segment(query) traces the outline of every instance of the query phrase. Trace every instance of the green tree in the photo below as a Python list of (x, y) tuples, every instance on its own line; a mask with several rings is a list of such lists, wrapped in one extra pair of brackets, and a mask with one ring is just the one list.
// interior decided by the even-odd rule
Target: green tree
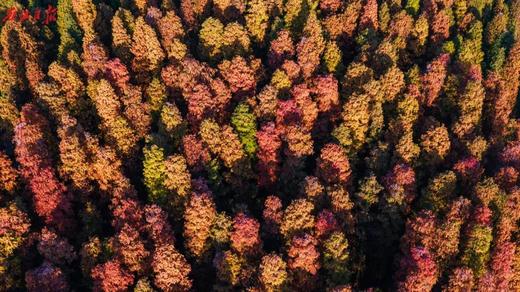
[(471, 229), (468, 235), (466, 246), (463, 252), (461, 260), (462, 264), (466, 265), (472, 269), (475, 276), (479, 277), (485, 272), (486, 266), (490, 256), (490, 252), (491, 242), (493, 238), (492, 232), (492, 228), (488, 226), (478, 224)]
[(168, 205), (168, 192), (165, 187), (164, 184), (166, 177), (166, 170), (164, 150), (158, 146), (153, 144), (142, 149), (144, 153), (143, 168), (144, 183), (148, 191), (148, 197), (149, 201), (164, 207)]
[(323, 267), (328, 274), (327, 281), (330, 286), (346, 284), (349, 282), (350, 274), (349, 266), (347, 263), (349, 259), (349, 245), (347, 239), (343, 233), (338, 231), (331, 234), (323, 243)]
[(81, 48), (82, 33), (74, 17), (74, 13), (72, 9), (72, 0), (58, 0), (57, 9), (57, 23), (58, 31), (60, 35), (60, 44), (58, 50), (58, 58), (62, 59), (66, 58), (69, 51), (73, 50), (79, 52)]
[(438, 175), (430, 181), (424, 192), (423, 197), (422, 195), (423, 206), (434, 211), (435, 213), (444, 212), (448, 208), (451, 198), (455, 197), (456, 191), (457, 177), (453, 171), (448, 171)]
[(231, 123), (238, 134), (243, 147), (247, 155), (252, 156), (254, 155), (256, 151), (258, 146), (256, 142), (256, 117), (251, 111), (249, 107), (246, 103), (240, 103), (235, 109), (231, 118)]

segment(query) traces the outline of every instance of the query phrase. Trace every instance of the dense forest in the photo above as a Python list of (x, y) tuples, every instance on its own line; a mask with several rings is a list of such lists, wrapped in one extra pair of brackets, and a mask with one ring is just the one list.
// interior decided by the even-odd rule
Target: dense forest
[(0, 2), (0, 268), (0, 291), (251, 291), (520, 291), (520, 0), (25, 0)]

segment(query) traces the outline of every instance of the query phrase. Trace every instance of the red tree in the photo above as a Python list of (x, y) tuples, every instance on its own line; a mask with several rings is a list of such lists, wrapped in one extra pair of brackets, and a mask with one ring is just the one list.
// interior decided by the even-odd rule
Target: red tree
[(233, 224), (233, 230), (230, 237), (232, 246), (237, 252), (241, 254), (248, 253), (256, 253), (261, 246), (261, 242), (259, 234), (260, 224), (254, 219), (245, 215), (243, 212), (234, 217)]
[(32, 199), (36, 213), (48, 224), (54, 227), (61, 233), (65, 233), (73, 227), (74, 223), (71, 202), (71, 198), (66, 188), (58, 179), (53, 164), (52, 156), (49, 151), (48, 140), (51, 135), (48, 131), (49, 127), (49, 123), (34, 104), (26, 104), (22, 109), (20, 122), (15, 129), (15, 134), (14, 141), (16, 146), (15, 151), (17, 160), (20, 165), (21, 174), (25, 181), (32, 195)]
[(92, 269), (91, 275), (93, 282), (93, 291), (109, 291), (120, 292), (127, 291), (130, 285), (132, 285), (134, 281), (134, 276), (126, 271), (118, 261), (112, 260), (111, 261), (98, 265)]

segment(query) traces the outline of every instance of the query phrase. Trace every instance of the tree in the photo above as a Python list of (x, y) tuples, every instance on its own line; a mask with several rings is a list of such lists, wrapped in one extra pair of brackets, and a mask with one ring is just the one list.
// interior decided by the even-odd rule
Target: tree
[(73, 11), (75, 15), (75, 18), (78, 22), (78, 24), (83, 31), (83, 45), (89, 44), (96, 39), (96, 33), (94, 27), (94, 23), (97, 17), (97, 10), (95, 4), (90, 0), (82, 0), (78, 1), (71, 1)]
[(17, 185), (17, 181), (18, 173), (14, 167), (12, 166), (12, 162), (10, 158), (4, 153), (0, 151), (0, 190), (4, 190), (10, 193), (14, 191)]
[(325, 47), (323, 54), (323, 60), (324, 66), (327, 72), (337, 76), (342, 72), (343, 68), (342, 60), (343, 54), (340, 48), (337, 43), (338, 42), (332, 41), (328, 41)]
[(342, 112), (343, 121), (339, 126), (335, 128), (332, 134), (342, 146), (346, 148), (347, 152), (350, 156), (357, 151), (365, 142), (366, 136), (368, 131), (370, 118), (370, 98), (365, 94), (357, 95), (359, 94), (353, 94), (343, 106), (343, 114)]
[(294, 56), (295, 52), (294, 44), (289, 31), (287, 30), (280, 30), (277, 34), (276, 38), (271, 41), (268, 56), (268, 62), (271, 68), (277, 68), (282, 65), (285, 60), (290, 58)]
[(447, 54), (442, 54), (428, 64), (426, 71), (422, 77), (423, 94), (425, 97), (424, 103), (428, 106), (432, 106), (435, 102), (442, 88), (447, 72), (447, 67), (451, 57)]
[(192, 269), (182, 254), (177, 251), (170, 243), (156, 248), (153, 255), (152, 266), (155, 275), (154, 278), (154, 284), (160, 289), (164, 291), (182, 291), (189, 290), (193, 284), (189, 276)]
[(299, 159), (305, 156), (312, 155), (314, 151), (314, 142), (310, 133), (304, 129), (300, 126), (295, 125), (287, 127), (283, 136), (286, 143), (287, 141), (287, 146), (286, 150), (287, 154), (298, 159)]
[(516, 41), (511, 48), (504, 67), (498, 80), (496, 95), (493, 93), (493, 105), (490, 110), (491, 121), (491, 125), (494, 134), (500, 134), (504, 133), (505, 127), (508, 123), (514, 101), (519, 88), (520, 80), (518, 71), (519, 69), (518, 63), (520, 59), (520, 42)]
[(337, 0), (322, 0), (320, 1), (319, 2), (319, 8), (324, 11), (331, 14), (338, 11), (342, 6), (342, 2)]
[(60, 237), (56, 233), (44, 227), (39, 236), (39, 241), (37, 245), (37, 248), (40, 254), (44, 257), (46, 261), (59, 266), (70, 264), (76, 259), (76, 254), (72, 245), (65, 239)]
[(264, 1), (257, 0), (247, 1), (247, 8), (245, 16), (246, 26), (253, 40), (257, 43), (262, 45), (265, 39), (265, 37), (269, 24), (268, 4)]
[(283, 216), (282, 203), (279, 197), (275, 196), (268, 196), (265, 201), (262, 216), (264, 220), (264, 227), (270, 234), (275, 234), (279, 232), (279, 227), (282, 221)]
[(242, 274), (245, 269), (244, 264), (244, 259), (235, 253), (231, 251), (226, 251), (224, 252), (217, 253), (213, 261), (213, 265), (216, 269), (218, 279), (223, 282), (231, 284), (233, 286), (237, 286), (242, 279)]
[(242, 213), (237, 214), (233, 221), (233, 229), (230, 236), (232, 248), (240, 254), (256, 254), (261, 247), (261, 242), (260, 238), (259, 233), (260, 224), (254, 219)]
[(208, 241), (212, 225), (216, 217), (216, 213), (215, 204), (213, 200), (212, 195), (206, 184), (201, 180), (193, 182), (193, 191), (190, 199), (187, 204), (184, 214), (184, 236), (186, 239), (186, 246), (190, 253), (197, 258), (201, 258), (210, 246)]
[(430, 16), (430, 23), (431, 23), (430, 27), (431, 31), (430, 38), (433, 43), (439, 43), (445, 40), (449, 37), (451, 23), (449, 14), (452, 12), (447, 9), (439, 9), (437, 12)]
[(256, 136), (257, 132), (256, 127), (256, 118), (254, 114), (250, 110), (249, 106), (244, 103), (240, 103), (235, 109), (231, 118), (231, 123), (238, 134), (245, 152), (251, 157), (256, 154), (257, 148)]
[(446, 266), (453, 262), (454, 257), (459, 253), (459, 246), (462, 240), (461, 236), (461, 232), (463, 228), (463, 225), (469, 217), (470, 205), (469, 199), (458, 198), (451, 203), (443, 223), (438, 223), (436, 239), (434, 242), (434, 251), (436, 255), (436, 261), (438, 264), (440, 269), (446, 269)]
[(223, 53), (226, 58), (230, 58), (236, 55), (246, 55), (250, 52), (251, 48), (251, 41), (248, 33), (246, 29), (242, 25), (237, 22), (233, 22), (226, 25), (222, 36), (224, 41), (223, 48)]
[(451, 197), (456, 194), (456, 190), (457, 178), (454, 172), (450, 171), (441, 173), (430, 181), (428, 185), (423, 194), (422, 198), (425, 207), (431, 210), (435, 213), (437, 213), (445, 211), (449, 202), (451, 201)]
[(27, 214), (21, 210), (15, 205), (15, 204), (11, 203), (5, 207), (0, 208), (0, 260), (2, 263), (0, 266), (0, 288), (7, 290), (23, 286), (22, 282), (23, 278), (22, 270), (20, 260), (17, 255), (17, 250), (22, 249), (28, 238), (30, 226), (31, 228), (31, 223)]
[(182, 0), (180, 5), (181, 15), (184, 21), (191, 27), (199, 25), (198, 21), (203, 18), (208, 11), (210, 1), (206, 0)]
[(242, 15), (246, 9), (246, 1), (238, 0), (240, 1), (217, 0), (213, 0), (213, 14), (219, 17), (223, 21), (231, 21), (242, 16)]
[(188, 49), (184, 42), (185, 34), (184, 28), (181, 20), (172, 9), (162, 17), (157, 21), (157, 27), (160, 33), (161, 37), (161, 43), (163, 46), (168, 57), (173, 60), (181, 60), (185, 57), (188, 52)]
[(484, 54), (482, 50), (482, 39), (483, 29), (481, 21), (475, 20), (470, 25), (462, 41), (461, 48), (458, 53), (458, 58), (460, 62), (467, 66), (470, 65), (475, 65), (480, 66), (484, 59)]
[(346, 184), (349, 182), (351, 174), (350, 165), (348, 160), (347, 155), (343, 148), (339, 145), (335, 144), (327, 144), (322, 148), (320, 156), (317, 161), (317, 176), (321, 178), (325, 182), (328, 184), (334, 184), (338, 183), (342, 184)]
[(143, 241), (140, 236), (139, 231), (127, 224), (126, 223), (115, 236), (114, 249), (114, 253), (119, 259), (121, 263), (125, 265), (129, 272), (136, 273), (142, 272), (146, 270), (149, 253), (146, 249)]
[(68, 53), (73, 50), (78, 52), (81, 48), (81, 40), (82, 36), (81, 31), (74, 17), (72, 6), (72, 1), (68, 0), (59, 0), (57, 6), (57, 19), (58, 31), (60, 35), (60, 45), (58, 51), (58, 57), (64, 59), (66, 58)]
[(228, 246), (231, 240), (231, 231), (233, 227), (233, 222), (232, 218), (227, 215), (223, 212), (219, 212), (211, 228), (211, 237), (213, 244), (217, 250), (223, 249)]
[(155, 32), (152, 27), (149, 26), (141, 16), (136, 19), (132, 40), (131, 52), (134, 57), (132, 61), (132, 67), (134, 71), (140, 73), (157, 71), (165, 57), (165, 55)]
[(509, 242), (504, 242), (498, 244), (494, 249), (491, 259), (490, 266), (490, 271), (483, 277), (489, 276), (492, 281), (493, 288), (499, 290), (503, 289), (506, 290), (511, 288), (510, 283), (514, 276), (513, 264), (516, 247), (515, 243)]
[(388, 194), (386, 201), (391, 204), (395, 204), (404, 207), (406, 211), (415, 196), (416, 179), (414, 170), (409, 166), (405, 164), (396, 164), (393, 168), (383, 179), (383, 184), (385, 187)]
[(209, 163), (210, 159), (210, 154), (208, 149), (203, 145), (202, 140), (198, 138), (194, 135), (188, 135), (183, 136), (182, 140), (183, 146), (184, 156), (188, 165), (191, 170), (197, 171), (202, 169), (206, 163)]
[(0, 257), (4, 260), (11, 256), (17, 248), (22, 245), (28, 234), (31, 224), (29, 218), (26, 213), (21, 210), (14, 204), (11, 204), (0, 209), (0, 226), (2, 234), (1, 238), (2, 245), (1, 243)]
[(284, 20), (285, 25), (289, 28), (294, 35), (299, 35), (303, 28), (307, 19), (308, 19), (310, 12), (310, 8), (309, 6), (310, 2), (306, 0), (290, 0), (285, 2), (284, 11), (285, 11)]
[(312, 285), (309, 281), (312, 282), (313, 276), (316, 276), (321, 266), (320, 261), (319, 263), (320, 254), (317, 248), (317, 240), (312, 236), (306, 233), (305, 234), (294, 236), (290, 242), (287, 254), (288, 254), (288, 266), (289, 268), (296, 278), (293, 283), (301, 287)]
[(69, 291), (70, 287), (67, 281), (66, 277), (64, 273), (60, 268), (56, 267), (49, 262), (45, 262), (40, 266), (27, 272), (25, 276), (26, 287), (30, 291), (42, 291), (46, 292), (55, 291)]
[(101, 118), (103, 131), (110, 145), (114, 146), (122, 155), (128, 155), (134, 151), (135, 149), (138, 138), (135, 132), (131, 127), (129, 121), (121, 114), (122, 110), (122, 105), (112, 86), (106, 80), (102, 79), (102, 80), (90, 83), (88, 87), (88, 92), (96, 107), (98, 113)]
[(348, 283), (351, 272), (348, 267), (349, 253), (349, 244), (344, 234), (340, 231), (336, 231), (329, 236), (323, 243), (323, 267), (326, 271), (328, 276), (327, 281), (329, 286), (339, 285)]
[(176, 193), (175, 194), (174, 198), (169, 199), (172, 201), (168, 204), (178, 208), (183, 206), (188, 197), (191, 190), (191, 175), (187, 168), (187, 164), (185, 158), (181, 155), (173, 155), (168, 157), (164, 163), (166, 172), (165, 175), (164, 185), (168, 191)]
[(111, 47), (115, 55), (120, 59), (126, 64), (130, 64), (130, 61), (132, 57), (130, 52), (132, 45), (131, 31), (133, 31), (134, 24), (134, 20), (131, 12), (125, 9), (119, 9), (115, 14), (111, 21), (112, 27), (112, 42)]
[(301, 119), (300, 123), (304, 131), (308, 132), (312, 131), (316, 121), (318, 117), (318, 110), (316, 102), (313, 101), (311, 97), (311, 89), (304, 83), (293, 86), (290, 92), (296, 104), (300, 111)]
[(169, 193), (165, 187), (166, 171), (164, 152), (163, 149), (156, 145), (152, 145), (149, 147), (144, 149), (143, 171), (144, 181), (149, 193), (148, 195), (149, 199), (152, 203), (156, 203), (162, 206), (167, 206), (169, 197)]
[(129, 88), (129, 82), (130, 78), (128, 70), (126, 66), (122, 64), (120, 59), (116, 58), (108, 61), (105, 65), (105, 74), (109, 82), (114, 85), (116, 89), (120, 90), (122, 92), (126, 92)]
[(380, 77), (381, 89), (382, 93), (384, 96), (385, 100), (392, 101), (397, 97), (404, 87), (405, 83), (404, 74), (397, 66), (393, 66), (388, 69), (386, 73)]
[(96, 41), (89, 43), (83, 43), (83, 52), (81, 56), (82, 61), (81, 65), (83, 70), (89, 78), (97, 78), (104, 73), (106, 64), (108, 60), (108, 54), (106, 48), (103, 47), (103, 45)]
[(321, 56), (325, 48), (325, 41), (322, 34), (323, 34), (320, 23), (315, 13), (311, 11), (303, 30), (303, 36), (296, 49), (298, 62), (302, 69), (303, 74), (305, 78), (310, 78), (319, 65), (320, 64)]
[(238, 135), (235, 134), (230, 126), (226, 125), (220, 127), (213, 119), (207, 119), (202, 122), (199, 133), (203, 140), (208, 146), (211, 152), (216, 155), (223, 161), (225, 166), (231, 169), (237, 166), (237, 163), (244, 158), (245, 154), (239, 139)]
[(283, 217), (280, 227), (280, 232), (286, 239), (290, 239), (296, 234), (301, 232), (310, 231), (314, 228), (315, 223), (315, 219), (312, 213), (314, 209), (313, 204), (308, 201), (304, 199), (296, 199), (285, 209)]
[(155, 246), (160, 246), (169, 244), (173, 244), (174, 238), (172, 228), (168, 221), (168, 213), (156, 205), (147, 205), (145, 208), (144, 217), (146, 224), (145, 229), (148, 233), (151, 239)]
[(462, 139), (472, 134), (476, 134), (480, 132), (482, 114), (485, 91), (479, 80), (473, 81), (472, 80), (467, 83), (464, 94), (459, 100), (459, 108), (460, 114), (459, 119), (453, 127), (454, 133), (461, 139)]
[(16, 127), (14, 141), (16, 145), (15, 151), (17, 160), (20, 165), (20, 173), (22, 178), (27, 182), (27, 186), (32, 195), (32, 199), (36, 213), (48, 224), (56, 228), (61, 233), (65, 233), (73, 227), (74, 223), (72, 208), (71, 195), (63, 184), (59, 181), (53, 166), (52, 154), (49, 150), (48, 139), (50, 136), (48, 122), (34, 104), (26, 104), (22, 109), (21, 113), (20, 124)]
[(16, 84), (21, 90), (29, 89), (34, 91), (39, 82), (43, 80), (44, 76), (40, 51), (41, 51), (41, 45), (30, 32), (25, 30), (20, 22), (9, 21), (2, 29), (0, 35), (0, 43), (2, 47), (2, 56), (8, 69), (16, 75)]
[(398, 284), (398, 291), (417, 291), (430, 290), (437, 281), (437, 267), (430, 253), (427, 249), (420, 247), (410, 248), (409, 256), (401, 260), (400, 264), (402, 269), (406, 271), (406, 278)]
[(254, 113), (257, 118), (259, 122), (265, 121), (265, 122), (269, 121), (273, 121), (276, 113), (277, 107), (277, 97), (279, 92), (274, 86), (270, 85), (266, 85), (255, 98), (258, 100), (256, 105), (254, 108)]
[(254, 70), (252, 67), (252, 61), (247, 62), (243, 57), (239, 56), (235, 56), (231, 61), (225, 60), (220, 64), (218, 66), (220, 73), (227, 82), (232, 93), (238, 97), (247, 96), (254, 93), (255, 88), (256, 89), (256, 75)]
[(222, 53), (223, 40), (222, 38), (224, 31), (224, 25), (217, 19), (210, 17), (205, 20), (202, 24), (201, 28), (199, 32), (199, 49), (206, 58), (213, 59), (220, 57)]
[(405, 2), (407, 3), (406, 4), (405, 8), (408, 13), (414, 16), (419, 12), (420, 6), (420, 1), (414, 0), (409, 0)]
[(474, 279), (473, 274), (471, 269), (464, 267), (460, 268), (455, 268), (452, 273), (449, 277), (449, 282), (446, 288), (452, 291), (462, 291), (471, 290), (474, 285)]
[(287, 265), (282, 258), (278, 255), (273, 253), (262, 257), (259, 274), (260, 281), (264, 288), (268, 291), (277, 291), (283, 288), (286, 283), (288, 277), (286, 269), (287, 269)]
[(421, 141), (420, 145), (422, 149), (422, 152), (425, 162), (431, 164), (437, 164), (443, 161), (447, 155), (451, 148), (451, 144), (448, 131), (444, 125), (442, 125), (437, 127), (433, 127), (426, 132), (421, 136)]
[(360, 16), (359, 23), (359, 29), (362, 30), (366, 28), (371, 28), (369, 29), (377, 30), (379, 26), (378, 21), (378, 6), (377, 1), (373, 0), (367, 0), (364, 6), (362, 15)]
[(378, 181), (376, 176), (372, 175), (368, 177), (366, 177), (360, 182), (359, 192), (355, 195), (362, 200), (362, 207), (369, 207), (375, 204), (380, 200), (378, 195), (384, 188)]
[(90, 164), (91, 162), (88, 149), (81, 143), (87, 139), (83, 129), (74, 118), (66, 116), (61, 120), (62, 126), (58, 130), (58, 135), (60, 138), (60, 143), (59, 145), (61, 165), (59, 169), (62, 178), (71, 180), (74, 187), (79, 190), (88, 191), (90, 190), (92, 177), (91, 173), (92, 169)]
[(93, 291), (126, 291), (129, 287), (134, 281), (134, 276), (126, 271), (118, 261), (112, 260), (102, 264), (98, 265), (92, 269), (91, 276), (93, 280)]

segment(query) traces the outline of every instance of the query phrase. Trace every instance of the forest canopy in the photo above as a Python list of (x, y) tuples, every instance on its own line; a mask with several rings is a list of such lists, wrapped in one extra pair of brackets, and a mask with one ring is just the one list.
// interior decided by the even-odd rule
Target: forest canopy
[(0, 291), (251, 291), (411, 291), (520, 291), (520, 0), (9, 0), (0, 2)]

